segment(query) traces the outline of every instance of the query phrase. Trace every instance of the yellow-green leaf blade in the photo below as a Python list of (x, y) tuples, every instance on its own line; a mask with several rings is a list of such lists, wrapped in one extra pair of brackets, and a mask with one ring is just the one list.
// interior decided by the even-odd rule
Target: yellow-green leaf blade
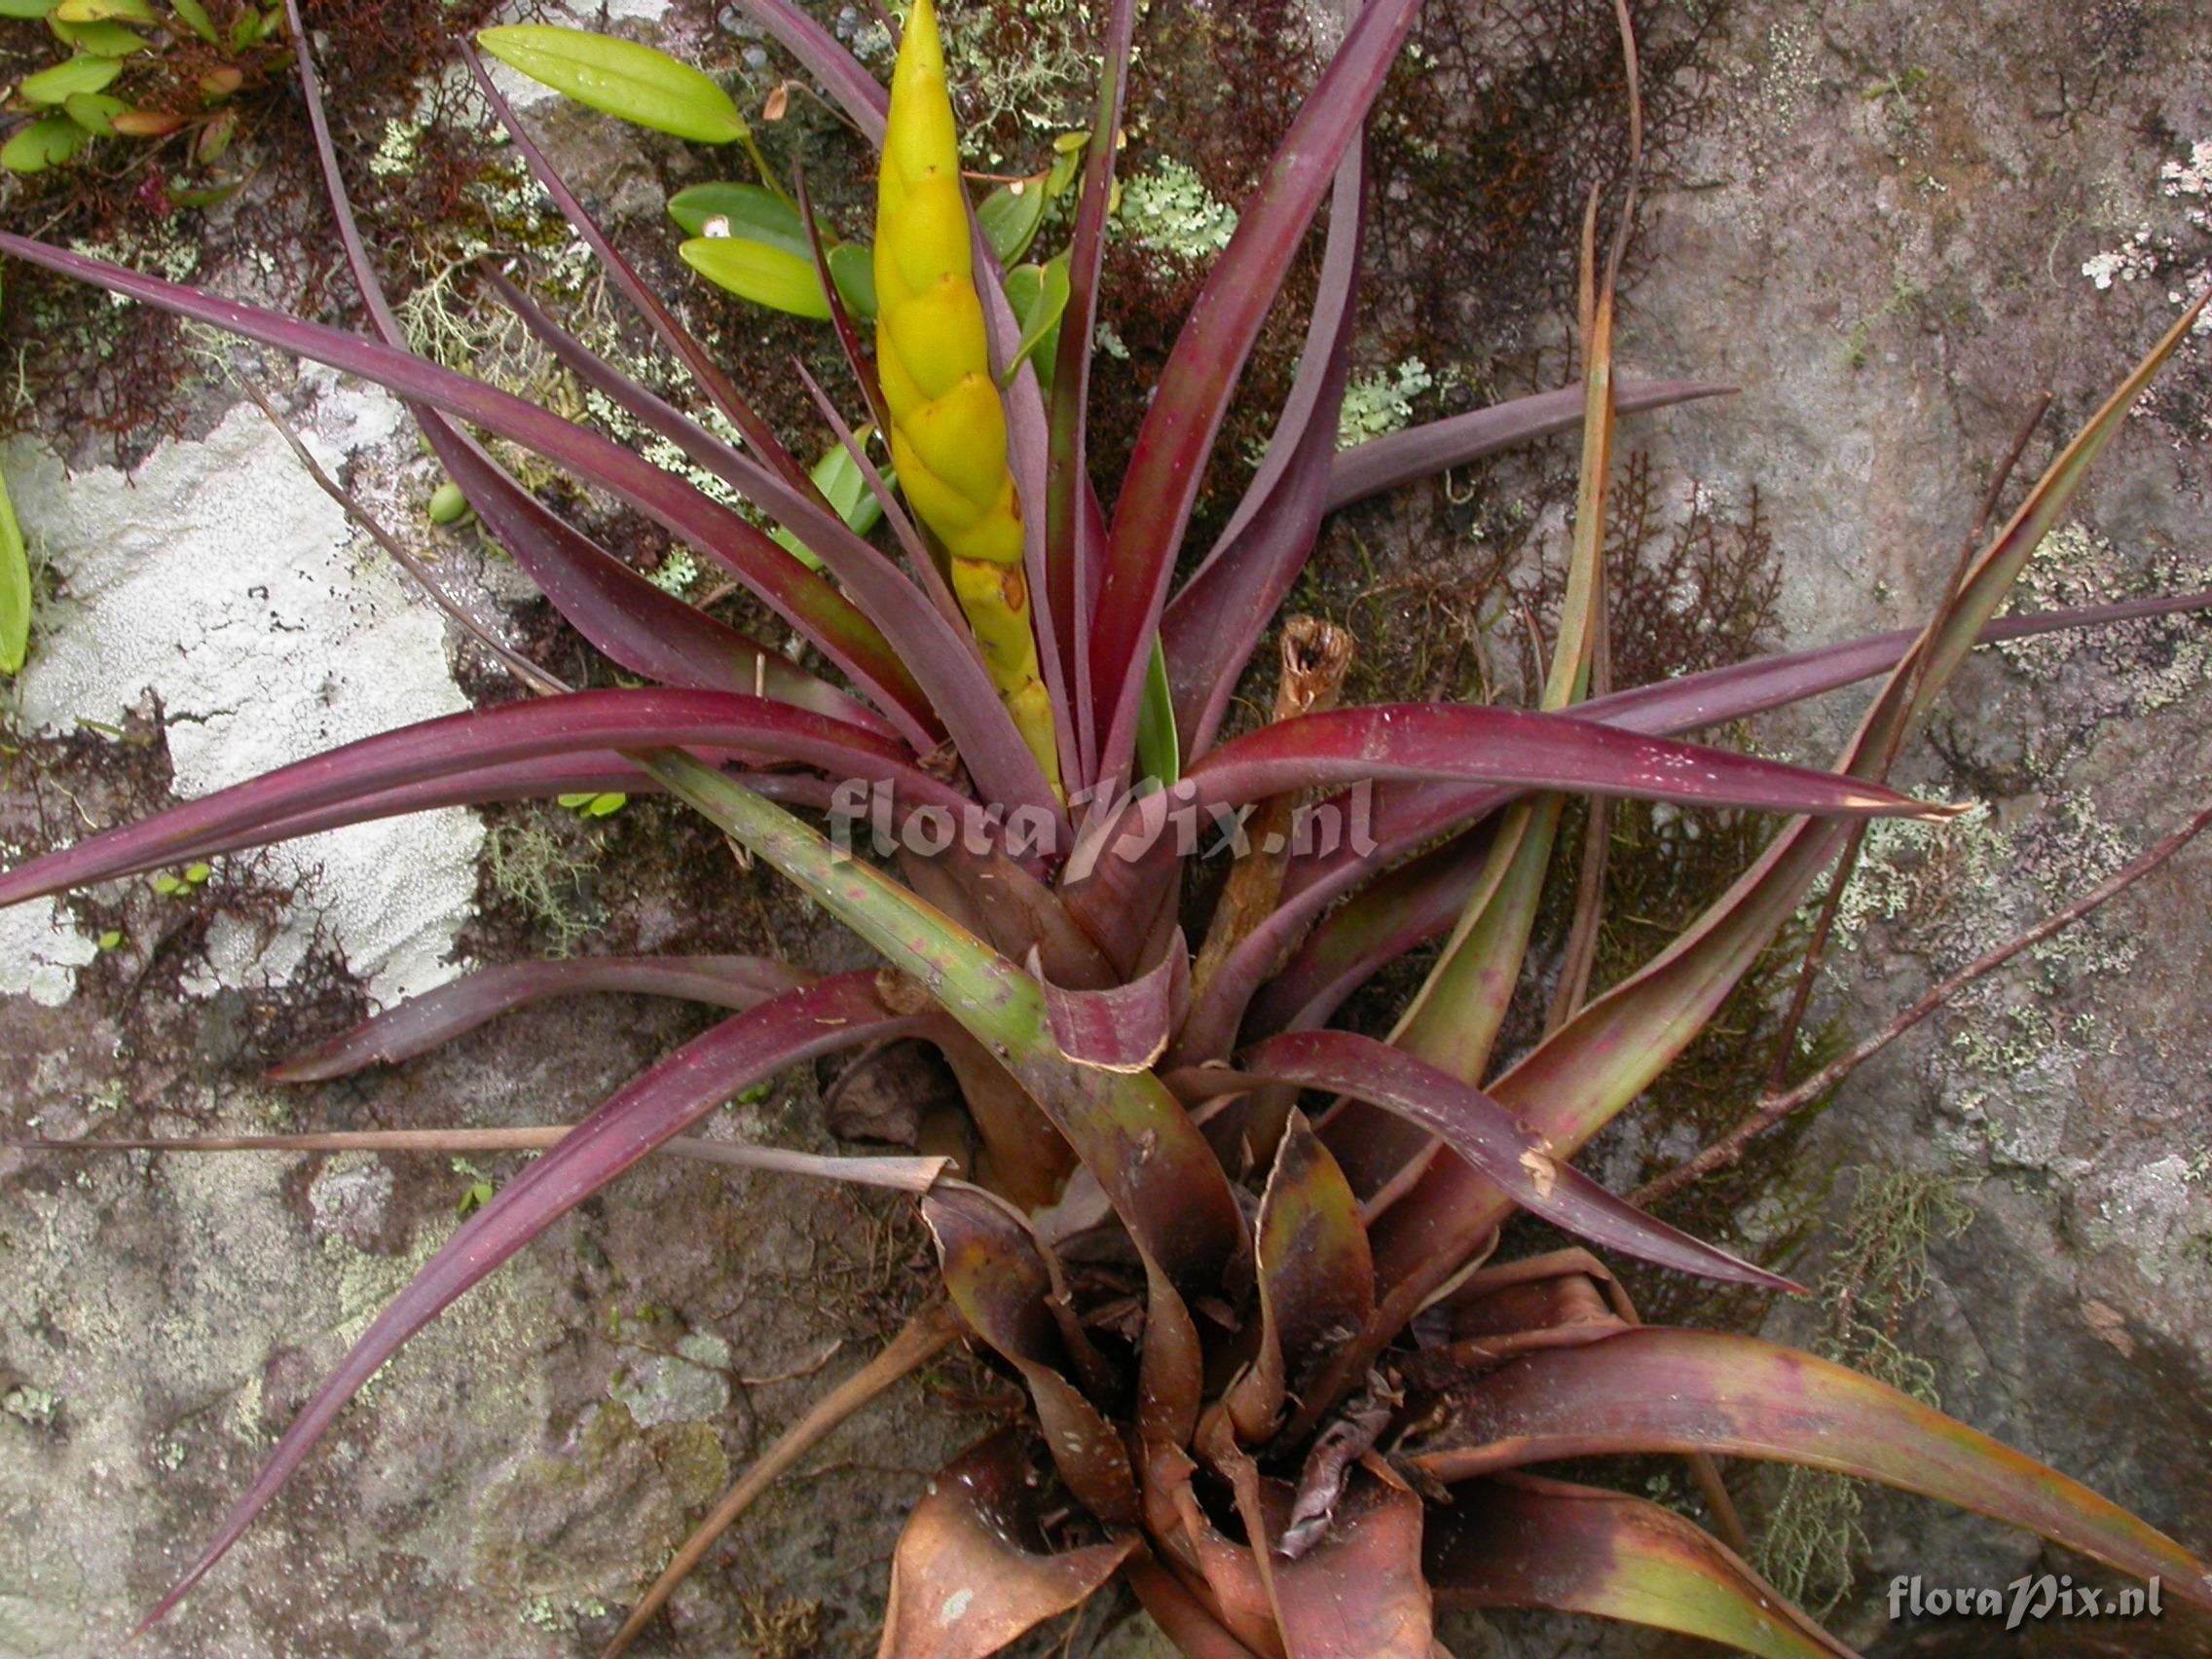
[(582, 30), (543, 24), (511, 24), (483, 29), (476, 38), (486, 53), (519, 72), (592, 108), (646, 128), (703, 143), (729, 143), (748, 137), (750, 129), (730, 95), (702, 71), (645, 45)]
[(12, 675), (19, 671), (27, 654), (31, 603), (31, 586), (27, 553), (4, 477), (0, 475), (0, 672)]

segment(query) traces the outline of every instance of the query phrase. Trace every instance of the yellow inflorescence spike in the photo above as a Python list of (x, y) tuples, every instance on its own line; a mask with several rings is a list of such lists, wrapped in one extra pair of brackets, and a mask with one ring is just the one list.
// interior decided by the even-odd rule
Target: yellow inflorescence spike
[(1019, 731), (1056, 790), (1060, 787), (1051, 705), (1040, 675), (1023, 557), (1022, 504), (1008, 464), (1005, 409), (991, 371), (984, 318), (975, 280), (967, 203), (960, 172), (957, 138), (933, 0), (916, 0), (908, 16), (894, 76), (879, 179), (874, 263), (878, 299), (877, 354), (898, 477), (912, 509), (948, 553), (950, 584), (976, 635), (991, 676)]

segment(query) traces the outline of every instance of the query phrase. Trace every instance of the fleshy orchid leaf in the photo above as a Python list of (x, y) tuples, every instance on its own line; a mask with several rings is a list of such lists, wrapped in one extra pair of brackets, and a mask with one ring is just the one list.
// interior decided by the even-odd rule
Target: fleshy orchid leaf
[(1528, 1477), (1503, 1477), (1471, 1485), (1454, 1505), (1430, 1515), (1424, 1551), (1427, 1575), (1443, 1605), (1481, 1608), (1511, 1607), (1572, 1612), (1652, 1627), (1714, 1641), (1768, 1659), (1857, 1659), (1854, 1654), (1791, 1605), (1722, 1544), (1672, 1510), (1626, 1494)]
[(1883, 1483), (2018, 1525), (2122, 1570), (2160, 1580), (2196, 1603), (2212, 1608), (2212, 1569), (2178, 1543), (2079, 1484), (1896, 1389), (1829, 1361), (1742, 1336), (1641, 1326), (1583, 1346), (1534, 1353), (1511, 1362), (1471, 1388), (1448, 1428), (1410, 1449), (1414, 1464), (1442, 1481), (1454, 1482), (1536, 1461), (1629, 1453), (1696, 1452), (1779, 1459)]
[(32, 611), (32, 586), (27, 552), (5, 478), (0, 475), (0, 674), (13, 676), (20, 670), (27, 654)]
[(743, 1012), (811, 981), (814, 976), (771, 958), (724, 955), (681, 957), (605, 957), (523, 962), (480, 970), (404, 1001), (350, 1029), (270, 1069), (272, 1080), (290, 1083), (330, 1080), (375, 1065), (397, 1064), (430, 1051), (509, 1013), (551, 999), (576, 995), (609, 993), (678, 998)]
[(289, 1426), (248, 1489), (237, 1501), (205, 1548), (139, 1627), (142, 1631), (164, 1618), (224, 1554), (295, 1472), (323, 1432), (385, 1361), (443, 1309), (558, 1219), (683, 1129), (752, 1084), (802, 1061), (877, 1039), (903, 1034), (915, 1021), (886, 1010), (876, 996), (876, 976), (863, 972), (822, 981), (723, 1021), (664, 1059), (593, 1112), (563, 1141), (517, 1175), (472, 1215), (372, 1323)]
[(691, 238), (723, 234), (776, 246), (802, 257), (809, 256), (809, 240), (798, 212), (791, 203), (760, 186), (734, 182), (714, 182), (686, 187), (668, 198), (665, 206), (671, 218)]
[(1561, 1159), (1525, 1124), (1485, 1093), (1385, 1043), (1346, 1031), (1288, 1033), (1268, 1039), (1242, 1053), (1234, 1073), (1199, 1067), (1173, 1075), (1176, 1088), (1215, 1094), (1264, 1082), (1330, 1090), (1365, 1101), (1416, 1123), (1510, 1193), (1515, 1202), (1583, 1238), (1649, 1262), (1713, 1278), (1774, 1290), (1801, 1291), (1793, 1282), (1730, 1255), (1635, 1210)]
[(727, 234), (693, 238), (681, 243), (678, 250), (684, 263), (716, 285), (754, 304), (811, 320), (829, 320), (830, 307), (810, 257), (761, 241)]
[(583, 30), (547, 24), (510, 24), (482, 29), (475, 38), (483, 51), (525, 75), (594, 109), (645, 128), (699, 142), (718, 144), (739, 141), (749, 135), (749, 127), (729, 94), (700, 70), (643, 44)]
[(1146, 665), (1180, 544), (1202, 481), (1203, 470), (1241, 371), (1299, 244), (1360, 129), (1418, 10), (1418, 0), (1372, 0), (1348, 26), (1338, 52), (1297, 115), (1177, 339), (1138, 435), (1109, 535), (1092, 639), (1092, 671), (1103, 777), (1124, 777), (1132, 756)]
[(906, 1523), (896, 1552), (879, 1659), (986, 1659), (1043, 1621), (1079, 1605), (1108, 1583), (1140, 1546), (1137, 1535), (1053, 1552), (1040, 1530), (1040, 1492), (1034, 1469), (1014, 1433), (1004, 1430), (964, 1454), (937, 1475)]

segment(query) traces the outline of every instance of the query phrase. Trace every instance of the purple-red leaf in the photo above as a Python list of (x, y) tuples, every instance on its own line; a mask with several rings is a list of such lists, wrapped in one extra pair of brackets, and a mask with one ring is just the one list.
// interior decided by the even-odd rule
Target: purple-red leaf
[(332, 1080), (376, 1064), (395, 1064), (433, 1050), (503, 1014), (550, 999), (582, 994), (612, 993), (678, 998), (743, 1012), (811, 981), (814, 976), (781, 961), (751, 956), (719, 955), (680, 957), (608, 957), (524, 962), (477, 971), (410, 999), (270, 1069), (271, 1079), (290, 1083)]
[(1092, 667), (1103, 777), (1121, 777), (1128, 770), (1149, 654), (1184, 532), (1236, 382), (1291, 262), (1345, 155), (1355, 139), (1417, 11), (1419, 0), (1372, 0), (1350, 25), (1335, 57), (1300, 109), (1177, 339), (1137, 439), (1117, 501), (1094, 622)]
[(0, 876), (0, 905), (174, 862), (206, 845), (236, 846), (240, 835), (268, 839), (304, 815), (438, 778), (543, 757), (667, 745), (693, 745), (824, 767), (841, 777), (881, 779), (912, 796), (957, 809), (968, 797), (913, 766), (897, 742), (789, 705), (738, 694), (684, 690), (607, 690), (574, 693), (445, 717), (345, 746), (32, 861)]
[(1780, 1459), (1888, 1484), (2028, 1528), (2127, 1572), (2158, 1578), (2198, 1604), (2212, 1607), (2212, 1576), (2203, 1563), (2171, 1539), (2087, 1489), (1899, 1391), (1826, 1360), (1741, 1336), (1643, 1326), (1585, 1346), (1541, 1351), (1513, 1361), (1467, 1391), (1452, 1424), (1412, 1451), (1415, 1464), (1447, 1483), (1538, 1461), (1618, 1454), (1703, 1453)]
[(1178, 734), (1186, 760), (1209, 749), (1245, 663), (1309, 558), (1327, 505), (1326, 492), (1348, 374), (1358, 269), (1364, 238), (1362, 149), (1355, 143), (1338, 168), (1322, 268), (1304, 353), (1264, 460), (1223, 535), (1198, 570), (1163, 612), (1161, 628)]
[(1373, 1313), (1374, 1273), (1358, 1201), (1332, 1157), (1313, 1134), (1303, 1114), (1291, 1112), (1262, 1201), (1256, 1231), (1256, 1259), (1261, 1316), (1260, 1347), (1249, 1368), (1229, 1390), (1226, 1401), (1240, 1437), (1257, 1443), (1272, 1431), (1286, 1395), (1301, 1394), (1310, 1375), (1349, 1333), (1365, 1329)]
[(1271, 723), (1213, 751), (1185, 773), (1199, 805), (1238, 804), (1292, 791), (1368, 781), (1445, 779), (1820, 816), (1903, 815), (1936, 822), (1955, 815), (1955, 808), (1925, 805), (1863, 780), (1636, 733), (1592, 719), (1492, 706), (1407, 704), (1342, 709)]
[(872, 694), (918, 748), (930, 748), (936, 718), (911, 673), (866, 613), (756, 527), (680, 479), (598, 434), (535, 404), (380, 343), (142, 275), (9, 234), (0, 234), (0, 252), (212, 326), (368, 378), (412, 402), (425, 403), (507, 437), (623, 499), (723, 565)]
[(1033, 957), (1028, 968), (1041, 983), (1053, 1036), (1063, 1054), (1080, 1064), (1117, 1072), (1142, 1072), (1159, 1059), (1188, 1008), (1190, 953), (1179, 932), (1161, 960), (1129, 982), (1102, 989), (1062, 989), (1044, 977), (1040, 961)]
[(887, 1013), (877, 997), (873, 973), (858, 973), (825, 980), (725, 1020), (666, 1058), (593, 1112), (561, 1143), (524, 1170), (468, 1219), (370, 1326), (290, 1425), (244, 1494), (238, 1500), (204, 1550), (140, 1626), (141, 1631), (162, 1619), (216, 1563), (294, 1473), (324, 1430), (384, 1362), (444, 1309), (568, 1211), (740, 1090), (791, 1065), (880, 1038), (906, 1034), (918, 1021)]
[(1174, 1075), (1177, 1088), (1216, 1093), (1267, 1082), (1329, 1090), (1373, 1103), (1419, 1126), (1499, 1185), (1520, 1206), (1587, 1240), (1678, 1271), (1767, 1289), (1801, 1291), (1791, 1282), (1637, 1211), (1556, 1156), (1538, 1134), (1482, 1091), (1384, 1043), (1346, 1031), (1286, 1033), (1264, 1041), (1244, 1052), (1235, 1073), (1202, 1067)]
[(945, 1182), (924, 1199), (921, 1211), (936, 1242), (946, 1288), (954, 1306), (978, 1337), (1020, 1372), (1031, 1392), (1048, 1450), (1071, 1492), (1096, 1518), (1113, 1525), (1133, 1525), (1141, 1518), (1135, 1482), (1125, 1448), (1117, 1433), (1067, 1376), (1085, 1362), (1094, 1383), (1101, 1379), (1099, 1361), (1071, 1312), (1055, 1317), (1053, 1273), (1031, 1231), (1001, 1199), (963, 1183)]
[(1853, 1653), (1787, 1602), (1727, 1548), (1675, 1512), (1627, 1494), (1534, 1478), (1510, 1476), (1475, 1483), (1430, 1517), (1424, 1546), (1425, 1570), (1442, 1605), (1479, 1608), (1513, 1607), (1587, 1614), (1692, 1636), (1772, 1659), (1856, 1659)]
[(896, 1552), (879, 1659), (986, 1659), (1045, 1620), (1077, 1606), (1105, 1585), (1141, 1545), (1137, 1535), (1054, 1553), (1042, 1535), (1040, 1490), (1035, 1472), (1015, 1434), (1004, 1430), (959, 1456), (934, 1479), (906, 1523)]
[[(1329, 511), (1496, 452), (1578, 428), (1584, 417), (1584, 388), (1578, 385), (1527, 396), (1372, 439), (1337, 454), (1329, 466), (1325, 500)], [(1738, 388), (1723, 384), (1686, 381), (1619, 382), (1614, 388), (1615, 413), (1625, 414), (1732, 393)]]
[(1072, 707), (1077, 756), (1075, 787), (1087, 787), (1095, 780), (1097, 742), (1089, 643), (1105, 535), (1103, 516), (1088, 469), (1088, 422), (1090, 377), (1106, 236), (1134, 27), (1135, 0), (1113, 0), (1105, 33), (1099, 92), (1069, 249), (1069, 294), (1056, 350), (1048, 433), (1046, 522), (1047, 594), (1059, 626), (1056, 644)]

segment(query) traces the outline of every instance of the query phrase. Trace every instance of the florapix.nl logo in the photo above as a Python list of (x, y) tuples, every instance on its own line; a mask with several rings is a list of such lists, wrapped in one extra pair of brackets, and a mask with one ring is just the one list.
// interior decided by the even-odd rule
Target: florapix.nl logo
[(1893, 1623), (1908, 1618), (1954, 1618), (2002, 1619), (2005, 1631), (2017, 1630), (2023, 1624), (2051, 1618), (2115, 1620), (2163, 1616), (2160, 1579), (2116, 1590), (2077, 1584), (2071, 1574), (2023, 1575), (2001, 1587), (1928, 1585), (1921, 1575), (1897, 1575), (1888, 1586), (1888, 1616)]

